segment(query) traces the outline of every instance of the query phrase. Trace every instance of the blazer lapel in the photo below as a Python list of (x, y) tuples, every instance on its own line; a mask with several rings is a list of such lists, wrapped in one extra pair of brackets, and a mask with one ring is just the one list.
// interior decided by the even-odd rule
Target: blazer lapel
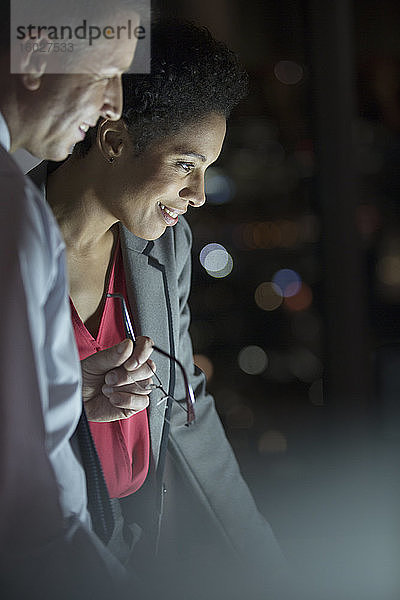
[[(133, 325), (136, 335), (145, 335), (151, 337), (156, 345), (170, 353), (175, 353), (172, 317), (170, 307), (166, 268), (161, 256), (157, 256), (153, 251), (155, 243), (145, 241), (129, 233), (124, 227), (120, 227), (121, 244), (123, 255), (128, 296), (133, 320)], [(159, 459), (161, 438), (164, 424), (164, 412), (166, 405), (166, 399), (157, 405), (165, 395), (159, 390), (154, 390), (150, 396), (150, 403), (148, 411), (152, 455), (156, 469)], [(157, 374), (163, 385), (164, 390), (169, 392), (170, 385), (174, 383), (174, 365), (167, 359), (154, 351), (152, 358), (156, 364)], [(158, 383), (154, 377), (154, 383)]]

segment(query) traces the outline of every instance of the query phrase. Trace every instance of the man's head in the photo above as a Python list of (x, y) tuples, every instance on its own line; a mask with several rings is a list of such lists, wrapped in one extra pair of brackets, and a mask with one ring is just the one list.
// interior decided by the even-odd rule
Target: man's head
[[(0, 45), (2, 53), (1, 73), (7, 84), (0, 92), (0, 109), (4, 115), (10, 130), (12, 151), (22, 146), (38, 157), (60, 160), (64, 159), (75, 144), (83, 139), (89, 127), (95, 125), (100, 116), (115, 120), (121, 116), (122, 104), (121, 75), (131, 65), (137, 41), (137, 37), (124, 35), (110, 39), (103, 36), (89, 46), (86, 40), (74, 41), (71, 48), (66, 41), (55, 44), (50, 27), (40, 29), (36, 27), (33, 31), (28, 28), (20, 29), (26, 36), (21, 42), (21, 53), (19, 58), (20, 73), (10, 74), (10, 50)], [(90, 19), (85, 18), (97, 8), (96, 23), (102, 25), (116, 26), (129, 20), (133, 28), (139, 24), (139, 16), (135, 10), (136, 0), (116, 0), (111, 7), (102, 1), (89, 0), (85, 4), (74, 0), (63, 7), (53, 2), (59, 13), (57, 20), (73, 28), (85, 21), (91, 23)], [(46, 13), (46, 20), (39, 15), (35, 24), (52, 22)], [(34, 4), (41, 5), (41, 0), (34, 0)], [(86, 4), (92, 11), (86, 12)]]

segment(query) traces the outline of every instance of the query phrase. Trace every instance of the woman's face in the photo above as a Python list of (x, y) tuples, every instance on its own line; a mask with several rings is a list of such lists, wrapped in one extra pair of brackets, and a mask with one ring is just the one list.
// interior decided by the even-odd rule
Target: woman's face
[(196, 207), (203, 206), (205, 199), (204, 178), (207, 167), (217, 159), (220, 154), (226, 130), (226, 120), (221, 114), (211, 113), (199, 121), (184, 128), (178, 133), (154, 143), (138, 156), (134, 156), (132, 144), (127, 136), (122, 151), (111, 167), (112, 187), (112, 194), (106, 193), (111, 203), (109, 209), (115, 218), (119, 219), (134, 235), (147, 240), (158, 239), (168, 227), (173, 227), (178, 221), (180, 215), (185, 213), (189, 206)]

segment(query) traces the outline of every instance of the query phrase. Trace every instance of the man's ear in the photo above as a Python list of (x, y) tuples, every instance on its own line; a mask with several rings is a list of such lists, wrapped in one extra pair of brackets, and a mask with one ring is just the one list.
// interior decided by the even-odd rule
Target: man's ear
[[(42, 77), (46, 70), (48, 62), (47, 50), (49, 42), (47, 38), (42, 37), (33, 43), (30, 39), (30, 50), (25, 52), (22, 58), (21, 63), (22, 82), (25, 88), (31, 91), (35, 91), (39, 89), (42, 81)], [(25, 42), (25, 48), (27, 45)]]
[(96, 143), (101, 153), (107, 162), (114, 162), (122, 153), (127, 141), (128, 133), (125, 124), (122, 119), (115, 121), (109, 120), (111, 119), (102, 118), (98, 126)]

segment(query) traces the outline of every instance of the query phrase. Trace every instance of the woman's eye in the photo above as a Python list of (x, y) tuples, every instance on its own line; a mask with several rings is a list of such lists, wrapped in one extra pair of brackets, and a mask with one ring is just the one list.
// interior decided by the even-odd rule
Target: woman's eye
[(178, 161), (177, 164), (185, 173), (189, 173), (194, 167), (193, 163), (182, 161)]

